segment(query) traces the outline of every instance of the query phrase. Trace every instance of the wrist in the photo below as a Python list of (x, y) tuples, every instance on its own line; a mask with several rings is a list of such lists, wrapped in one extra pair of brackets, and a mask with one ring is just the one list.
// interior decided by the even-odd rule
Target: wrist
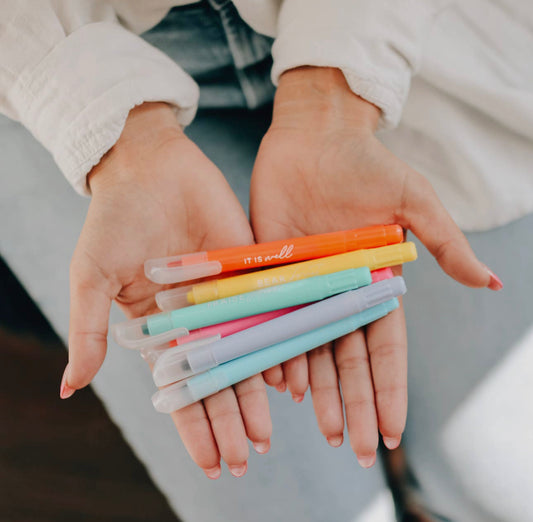
[(292, 126), (297, 125), (312, 127), (335, 124), (335, 126), (344, 125), (372, 132), (376, 130), (380, 115), (380, 109), (357, 95), (351, 90), (341, 70), (337, 68), (304, 66), (289, 70), (281, 74), (274, 104), (273, 124), (288, 125)]
[(129, 113), (120, 136), (116, 143), (102, 158), (98, 164), (94, 166), (87, 176), (87, 182), (93, 194), (111, 183), (119, 183), (123, 181), (128, 181), (143, 174), (142, 169), (136, 168), (137, 160), (169, 141), (185, 137), (184, 133), (176, 118), (173, 110), (168, 104), (160, 102), (147, 102), (133, 108)]

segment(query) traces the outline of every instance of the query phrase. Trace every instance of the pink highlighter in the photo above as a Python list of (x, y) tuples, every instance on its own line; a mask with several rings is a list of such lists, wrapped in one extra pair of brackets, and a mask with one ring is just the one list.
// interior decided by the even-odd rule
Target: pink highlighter
[[(246, 329), (276, 318), (309, 305), (306, 304), (285, 308), (251, 316), (192, 330), (188, 335), (182, 336), (162, 345), (156, 346), (151, 346), (141, 349), (141, 355), (151, 364), (155, 363), (161, 353), (170, 348), (182, 345), (184, 350), (216, 341), (223, 337), (231, 335)], [(390, 267), (377, 270), (371, 272), (372, 280), (372, 284), (387, 279), (391, 279), (394, 275)]]

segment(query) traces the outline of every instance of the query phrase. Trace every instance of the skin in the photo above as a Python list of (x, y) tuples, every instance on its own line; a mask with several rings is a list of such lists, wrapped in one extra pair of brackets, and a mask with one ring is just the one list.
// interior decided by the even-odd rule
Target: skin
[[(354, 94), (349, 88), (341, 71), (337, 69), (304, 67), (288, 71), (281, 77), (275, 100), (272, 123), (261, 144), (253, 172), (251, 188), (251, 218), (257, 242), (372, 225), (398, 223), (415, 234), (435, 257), (444, 271), (459, 282), (472, 287), (485, 287), (491, 284), (491, 274), (475, 256), (465, 238), (441, 204), (428, 181), (384, 148), (374, 135), (380, 115), (379, 109)], [(283, 392), (286, 385), (296, 401), (300, 401), (309, 384), (319, 428), (332, 446), (342, 445), (344, 425), (342, 391), (350, 444), (363, 467), (369, 467), (375, 463), (379, 432), (383, 437), (385, 445), (391, 449), (399, 445), (405, 424), (407, 409), (407, 344), (404, 314), (401, 308), (364, 329), (265, 372), (265, 381)]]
[[(66, 398), (90, 383), (105, 359), (110, 304), (114, 299), (129, 319), (157, 312), (155, 295), (162, 287), (146, 280), (142, 266), (146, 259), (248, 244), (278, 239), (377, 224), (398, 223), (414, 232), (436, 258), (444, 270), (457, 281), (476, 288), (495, 284), (490, 272), (479, 261), (425, 179), (388, 152), (374, 136), (380, 110), (351, 93), (340, 70), (308, 67), (291, 70), (282, 75), (276, 96), (272, 124), (262, 142), (252, 176), (251, 199), (252, 230), (243, 211), (219, 169), (182, 133), (171, 108), (161, 103), (146, 103), (130, 112), (120, 139), (87, 177), (93, 197), (71, 264), (71, 308), (69, 338), (69, 361), (62, 380), (61, 397)], [(406, 338), (403, 312), (399, 310), (365, 329), (295, 359), (245, 381), (171, 415), (190, 456), (209, 478), (219, 478), (221, 458), (235, 477), (246, 474), (249, 438), (258, 453), (268, 452), (272, 428), (264, 381), (283, 392), (287, 387), (298, 403), (310, 386), (319, 428), (332, 446), (342, 445), (344, 424), (339, 382), (342, 388), (350, 443), (363, 467), (374, 465), (379, 431), (389, 449), (398, 446), (404, 427), (407, 407), (406, 380)]]
[[(165, 104), (143, 104), (131, 111), (120, 139), (100, 163), (92, 170), (88, 180), (93, 195), (87, 217), (71, 262), (71, 306), (69, 340), (69, 363), (65, 372), (61, 396), (67, 396), (90, 383), (105, 358), (110, 304), (114, 299), (129, 319), (157, 312), (154, 294), (162, 289), (144, 277), (143, 264), (146, 259), (174, 254), (250, 244), (254, 241), (251, 228), (241, 206), (220, 171), (183, 133), (176, 120), (172, 109)], [(220, 459), (224, 460), (233, 474), (239, 476), (245, 473), (248, 456), (247, 438), (252, 441), (260, 452), (267, 452), (272, 429), (265, 386), (262, 377), (258, 375), (172, 415), (180, 436), (194, 461), (213, 479), (221, 474)]]

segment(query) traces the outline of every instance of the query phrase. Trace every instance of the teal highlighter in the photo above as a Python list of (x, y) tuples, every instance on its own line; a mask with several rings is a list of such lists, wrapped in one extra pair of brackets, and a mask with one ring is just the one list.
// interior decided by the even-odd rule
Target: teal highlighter
[(266, 288), (176, 310), (170, 312), (148, 316), (147, 321), (147, 327), (150, 335), (155, 335), (179, 327), (184, 327), (190, 330), (278, 309), (307, 303), (320, 300), (330, 296), (367, 285), (372, 282), (370, 271), (366, 267), (362, 269), (352, 269), (322, 276), (318, 276), (273, 287)]
[(220, 365), (206, 372), (176, 383), (160, 390), (153, 395), (152, 401), (156, 410), (163, 413), (170, 413), (185, 407), (228, 387), (263, 371), (356, 330), (361, 327), (383, 317), (400, 306), (397, 297), (343, 319), (285, 341), (257, 351)]
[(309, 278), (283, 284), (171, 311), (139, 318), (114, 325), (112, 331), (115, 339), (119, 345), (128, 347), (133, 344), (141, 343), (150, 338), (180, 328), (187, 331), (284, 308), (321, 300), (331, 296), (371, 284), (373, 278), (367, 266)]

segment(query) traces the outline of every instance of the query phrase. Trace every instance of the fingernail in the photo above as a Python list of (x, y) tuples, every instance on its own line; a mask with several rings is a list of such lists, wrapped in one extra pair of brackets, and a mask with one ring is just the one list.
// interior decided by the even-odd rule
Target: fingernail
[(327, 437), (327, 440), (330, 446), (331, 445), (333, 447), (338, 447), (342, 445), (343, 441), (343, 437), (342, 435), (339, 435), (335, 436)]
[(286, 391), (287, 387), (286, 383), (284, 382), (281, 383), (275, 386), (275, 388), (278, 392), (283, 393)]
[(63, 374), (60, 387), (60, 398), (62, 399), (66, 399), (70, 397), (74, 394), (76, 390), (68, 385), (67, 382), (68, 371), (69, 365), (67, 364), (63, 373)]
[(498, 291), (502, 289), (503, 289), (503, 283), (499, 277), (487, 267), (486, 266), (487, 272), (488, 272), (490, 277), (490, 281), (486, 288), (488, 288), (494, 291)]
[(381, 437), (383, 438), (383, 442), (388, 449), (391, 450), (396, 449), (400, 444), (401, 438), (389, 437)]
[(304, 395), (302, 394), (292, 394), (292, 398), (294, 402), (299, 403), (301, 403), (304, 399)]
[(264, 454), (268, 452), (270, 448), (270, 441), (263, 441), (261, 442), (255, 442), (254, 441), (253, 446), (256, 452), (260, 454)]
[(373, 466), (376, 460), (376, 455), (374, 454), (370, 456), (358, 457), (357, 459), (360, 465), (364, 468), (369, 468)]
[(204, 471), (206, 475), (209, 479), (215, 480), (219, 478), (221, 474), (221, 468), (219, 464), (218, 466), (208, 469), (204, 469)]
[(232, 475), (236, 477), (241, 477), (246, 473), (247, 469), (247, 464), (245, 463), (244, 465), (238, 466), (229, 466), (229, 469)]

